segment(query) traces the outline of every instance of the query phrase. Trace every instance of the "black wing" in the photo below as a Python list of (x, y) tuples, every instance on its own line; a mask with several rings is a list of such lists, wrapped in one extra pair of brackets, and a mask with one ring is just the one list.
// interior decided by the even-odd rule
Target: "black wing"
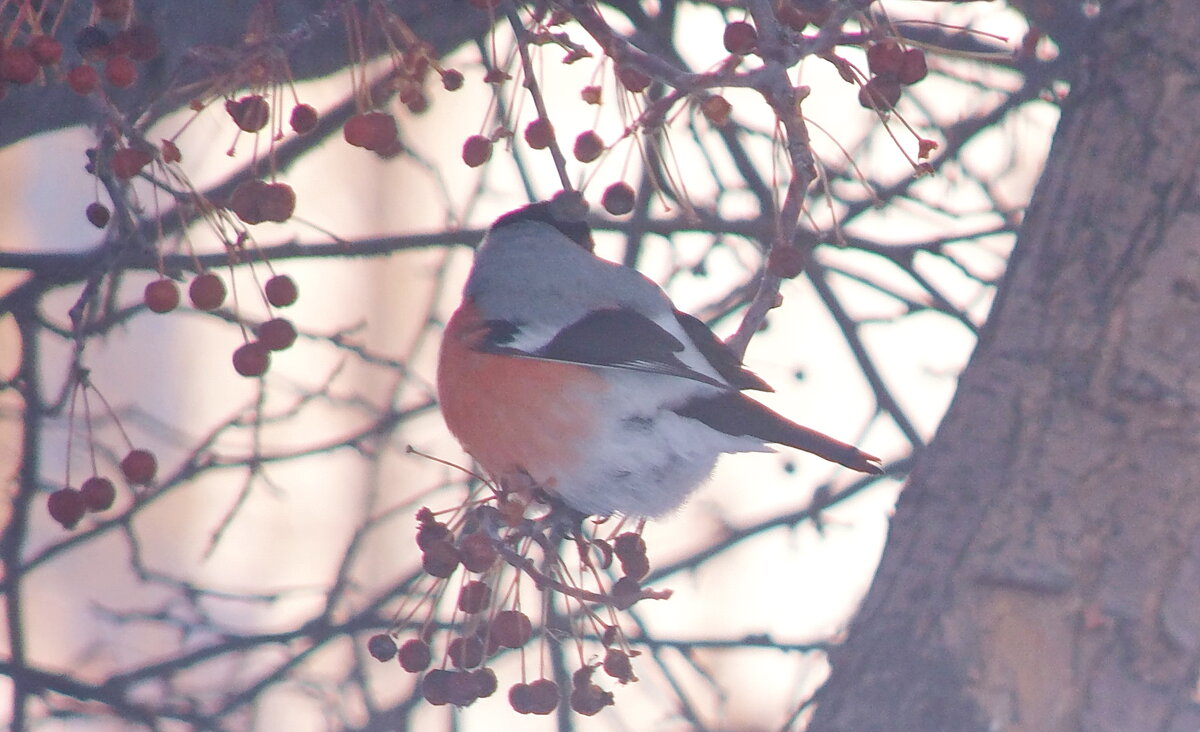
[[(519, 330), (519, 325), (500, 321), (488, 321), (489, 335), (484, 345), (491, 352), (601, 367), (618, 368), (681, 377), (727, 389), (729, 385), (692, 369), (676, 356), (687, 348), (684, 343), (644, 315), (629, 308), (612, 308), (592, 312), (559, 332), (550, 342), (535, 351), (522, 351), (507, 345)], [(725, 377), (724, 368), (713, 365), (716, 371)], [(702, 346), (700, 354), (709, 357)]]

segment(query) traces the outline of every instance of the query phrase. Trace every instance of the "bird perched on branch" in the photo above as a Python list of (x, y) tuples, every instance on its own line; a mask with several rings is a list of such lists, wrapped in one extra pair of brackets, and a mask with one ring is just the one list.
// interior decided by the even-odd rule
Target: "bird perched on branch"
[(595, 257), (589, 226), (565, 214), (557, 201), (532, 204), (503, 215), (492, 225), (478, 250), (460, 305), (446, 326), (438, 363), (438, 391), (445, 422), (464, 448), (495, 481), (541, 488), (583, 514), (652, 517), (674, 510), (708, 477), (721, 453), (770, 452), (768, 442), (791, 446), (861, 472), (882, 474), (878, 458), (791, 421), (741, 393), (749, 389), (771, 391), (771, 387), (751, 372), (701, 321), (676, 309), (664, 291), (638, 271)]

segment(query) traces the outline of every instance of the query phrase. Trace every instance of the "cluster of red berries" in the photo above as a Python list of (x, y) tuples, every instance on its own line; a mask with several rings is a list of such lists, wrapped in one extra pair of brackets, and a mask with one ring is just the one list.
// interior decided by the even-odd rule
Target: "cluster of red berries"
[[(254, 328), (255, 340), (248, 340), (233, 353), (234, 369), (243, 376), (252, 377), (260, 376), (268, 370), (270, 363), (270, 352), (289, 349), (297, 339), (297, 332), (291, 321), (279, 316), (262, 322)], [(212, 271), (199, 273), (189, 284), (188, 295), (194, 307), (205, 312), (220, 308), (227, 296), (227, 289), (221, 277)], [(181, 301), (180, 290), (175, 281), (165, 276), (149, 283), (144, 290), (144, 304), (154, 313), (167, 313), (173, 311)], [(294, 304), (298, 298), (298, 289), (293, 279), (286, 275), (273, 275), (263, 286), (263, 297), (270, 306), (280, 308)]]
[[(51, 517), (66, 529), (72, 530), (87, 512), (101, 512), (113, 507), (116, 493), (114, 483), (106, 477), (95, 475), (86, 479), (79, 488), (65, 487), (50, 494), (47, 504)], [(156, 459), (151, 452), (141, 449), (133, 449), (120, 462), (121, 471), (129, 485), (146, 485), (153, 481), (157, 470)]]
[[(367, 652), (383, 663), (396, 658), (404, 671), (423, 674), (419, 691), (429, 704), (467, 706), (496, 692), (499, 687), (496, 675), (486, 662), (502, 653), (515, 650), (523, 654), (535, 636), (534, 622), (519, 606), (521, 579), (531, 580), (537, 591), (546, 594), (557, 593), (580, 608), (579, 624), (600, 640), (605, 656), (575, 670), (568, 693), (550, 678), (524, 679), (510, 686), (508, 696), (511, 708), (522, 714), (550, 714), (564, 702), (577, 713), (591, 716), (614, 703), (614, 695), (593, 681), (597, 669), (622, 684), (636, 681), (630, 658), (637, 653), (629, 649), (613, 613), (626, 609), (642, 598), (669, 596), (640, 587), (650, 568), (643, 537), (633, 532), (622, 533), (613, 540), (580, 537), (580, 517), (557, 505), (536, 519), (525, 517), (530, 504), (510, 494), (498, 493), (495, 501), (472, 501), (457, 521), (443, 522), (427, 507), (418, 512), (417, 546), (421, 549), (423, 570), (433, 585), (391, 631), (370, 637)], [(550, 560), (541, 566), (565, 566), (557, 555), (557, 540), (572, 543), (581, 560), (581, 575), (590, 574), (599, 582), (598, 570), (611, 568), (616, 557), (623, 575), (605, 592), (586, 591), (565, 573), (536, 569), (536, 563), (525, 554), (535, 545)], [(434, 612), (459, 567), (463, 572), (453, 604), (454, 612), (440, 665), (433, 667), (438, 642)], [(410, 623), (418, 626), (418, 633), (398, 645), (396, 640)], [(593, 606), (610, 613), (609, 622), (602, 621)], [(574, 535), (567, 539), (563, 529), (574, 524)], [(583, 656), (582, 630), (575, 635)]]
[(44, 32), (40, 25), (40, 15), (18, 13), (18, 20), (0, 42), (0, 97), (4, 96), (5, 84), (26, 85), (42, 79), (46, 81), (63, 81), (73, 90), (82, 95), (92, 94), (104, 83), (115, 89), (129, 88), (136, 83), (138, 76), (137, 62), (146, 62), (160, 53), (159, 39), (152, 28), (132, 21), (132, 0), (93, 0), (95, 23), (79, 29), (74, 35), (73, 46), (80, 59), (69, 68), (55, 73), (66, 55), (62, 41)]
[(911, 85), (923, 80), (928, 72), (924, 50), (917, 48), (905, 48), (895, 39), (887, 39), (870, 45), (867, 49), (868, 68), (872, 77), (860, 87), (858, 98), (862, 107), (884, 111), (893, 109), (900, 97), (902, 85)]

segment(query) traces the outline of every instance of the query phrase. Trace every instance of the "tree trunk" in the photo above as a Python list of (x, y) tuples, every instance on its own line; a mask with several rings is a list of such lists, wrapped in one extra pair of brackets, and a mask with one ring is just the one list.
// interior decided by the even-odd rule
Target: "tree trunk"
[(1193, 0), (1109, 2), (1080, 55), (1056, 139), (991, 317), (942, 426), (900, 499), (880, 569), (845, 645), (832, 655), (833, 674), (818, 698), (811, 730), (1041, 730), (1200, 730), (1197, 681), (1200, 658), (1200, 246), (1200, 198), (1195, 186), (1200, 157), (1200, 18)]

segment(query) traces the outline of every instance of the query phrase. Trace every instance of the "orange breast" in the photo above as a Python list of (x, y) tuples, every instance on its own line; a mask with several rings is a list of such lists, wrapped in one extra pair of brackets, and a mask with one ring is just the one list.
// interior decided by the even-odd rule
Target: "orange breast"
[(561, 475), (578, 462), (579, 455), (593, 435), (594, 409), (606, 390), (606, 382), (591, 370), (582, 366), (485, 353), (474, 350), (487, 332), (479, 312), (467, 299), (447, 324), (440, 351), (438, 369), (438, 391), (443, 415), (449, 429), (492, 478), (499, 479), (525, 471), (543, 487), (551, 487)]

